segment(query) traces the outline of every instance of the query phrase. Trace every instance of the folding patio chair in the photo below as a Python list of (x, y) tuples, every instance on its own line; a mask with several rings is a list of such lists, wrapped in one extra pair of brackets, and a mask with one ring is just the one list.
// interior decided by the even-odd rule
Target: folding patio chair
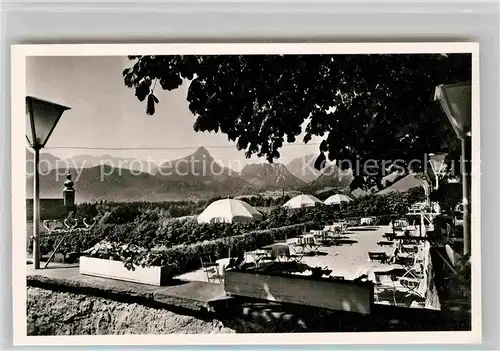
[(415, 295), (421, 298), (424, 297), (417, 291), (419, 288), (421, 283), (424, 278), (423, 270), (424, 270), (423, 264), (420, 262), (415, 262), (415, 264), (410, 267), (402, 267), (405, 269), (405, 273), (400, 277), (397, 278), (398, 283), (407, 290), (406, 296)]
[(348, 223), (346, 221), (342, 221), (341, 224), (342, 235), (343, 233), (344, 235), (347, 231), (348, 227)]
[[(200, 258), (201, 265), (209, 283), (211, 282), (215, 283), (216, 282), (222, 283), (224, 276), (224, 275), (220, 273), (219, 266), (220, 265), (216, 262), (212, 262), (211, 258), (209, 256), (209, 261), (205, 261), (204, 262), (202, 258)], [(224, 271), (224, 266), (223, 269)]]
[(375, 271), (373, 272), (375, 279), (374, 283), (375, 301), (380, 302), (379, 295), (384, 292), (388, 291), (392, 292), (392, 299), (395, 306), (397, 306), (397, 302), (396, 297), (397, 290), (395, 280), (395, 270), (390, 270), (388, 271)]
[(302, 250), (298, 251), (296, 246), (290, 246), (290, 258), (289, 256), (290, 261), (293, 261), (297, 263), (303, 262), (302, 261), (304, 257), (304, 253)]
[(295, 250), (295, 251), (298, 255), (302, 256), (315, 254), (318, 250), (318, 249), (321, 245), (316, 240), (313, 236), (305, 236), (307, 237), (299, 238), (299, 240), (294, 244)]

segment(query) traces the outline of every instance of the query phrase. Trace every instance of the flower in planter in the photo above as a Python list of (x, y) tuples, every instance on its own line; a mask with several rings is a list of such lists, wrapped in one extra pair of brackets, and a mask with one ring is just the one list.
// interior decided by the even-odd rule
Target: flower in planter
[(322, 267), (316, 266), (318, 267), (311, 267), (308, 269), (312, 272), (310, 276), (320, 278), (323, 277), (324, 275), (329, 276), (332, 272), (332, 270), (327, 268), (328, 267)]
[(161, 251), (155, 252), (129, 243), (125, 244), (114, 243), (106, 241), (103, 241), (98, 243), (91, 248), (85, 251), (85, 254), (90, 257), (93, 257), (112, 260), (118, 260), (123, 262), (125, 267), (130, 270), (134, 270), (136, 266), (146, 267), (158, 265), (165, 265), (169, 264), (167, 256), (166, 258)]

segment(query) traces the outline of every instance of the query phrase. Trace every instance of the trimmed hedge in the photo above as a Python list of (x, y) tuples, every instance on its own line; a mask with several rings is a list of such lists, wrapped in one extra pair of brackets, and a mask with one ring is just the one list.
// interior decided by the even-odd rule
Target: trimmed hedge
[[(397, 192), (384, 195), (371, 195), (340, 206), (319, 206), (291, 211), (278, 207), (265, 214), (265, 221), (232, 224), (216, 223), (200, 224), (194, 219), (179, 219), (166, 218), (161, 213), (168, 204), (141, 204), (102, 204), (81, 206), (83, 211), (79, 215), (84, 217), (85, 213), (94, 214), (103, 208), (112, 207), (109, 215), (101, 217), (100, 222), (89, 232), (76, 232), (67, 236), (59, 251), (64, 254), (71, 252), (83, 252), (103, 240), (121, 243), (127, 243), (146, 248), (162, 246), (169, 248), (178, 245), (186, 245), (215, 240), (220, 238), (233, 237), (261, 230), (266, 230), (305, 223), (313, 223), (315, 228), (319, 228), (328, 223), (338, 220), (372, 216), (377, 216), (381, 225), (390, 223), (392, 217), (403, 217), (410, 205), (425, 198), (422, 188), (415, 188), (402, 193)], [(51, 252), (54, 246), (54, 237), (41, 237), (41, 251), (45, 254)], [(30, 239), (28, 250), (32, 250), (32, 243)]]
[[(145, 248), (164, 247), (168, 248), (178, 246), (183, 247), (201, 242), (208, 242), (222, 238), (237, 237), (246, 233), (265, 232), (273, 229), (279, 232), (288, 225), (292, 224), (296, 225), (301, 223), (278, 220), (249, 223), (214, 223), (198, 224), (196, 220), (188, 220), (180, 221), (175, 220), (164, 222), (154, 221), (123, 223), (125, 224), (98, 224), (90, 232), (78, 231), (66, 236), (65, 240), (57, 251), (63, 254), (74, 252), (80, 253), (92, 247), (103, 240), (125, 244), (130, 244)], [(54, 248), (56, 236), (42, 236), (40, 242), (42, 254), (49, 254)], [(30, 241), (28, 250), (32, 253), (32, 241)]]
[(292, 211), (281, 208), (277, 209), (271, 213), (268, 219), (270, 222), (274, 218), (277, 223), (286, 221), (289, 224), (313, 221), (319, 226), (332, 222), (340, 220), (367, 217), (377, 217), (380, 225), (388, 225), (393, 218), (398, 218), (405, 217), (409, 207), (416, 202), (425, 201), (425, 195), (422, 187), (411, 189), (405, 192), (395, 192), (384, 195), (371, 195), (357, 199), (349, 203), (345, 203), (338, 206), (321, 205), (293, 210)]
[(259, 230), (237, 235), (227, 238), (223, 238), (195, 243), (190, 245), (179, 245), (161, 250), (162, 255), (167, 263), (177, 265), (178, 270), (177, 274), (181, 274), (201, 268), (200, 258), (204, 260), (210, 259), (215, 260), (227, 257), (231, 247), (231, 256), (235, 257), (249, 251), (257, 249), (263, 246), (271, 244), (276, 240), (295, 237), (299, 235), (310, 228), (311, 223), (299, 224), (263, 230)]

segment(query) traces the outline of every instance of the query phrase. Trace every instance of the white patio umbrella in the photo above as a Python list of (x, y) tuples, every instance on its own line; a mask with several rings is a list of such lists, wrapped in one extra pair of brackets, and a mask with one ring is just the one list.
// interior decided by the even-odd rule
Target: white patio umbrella
[(326, 199), (324, 203), (328, 205), (337, 205), (343, 203), (347, 203), (353, 201), (353, 199), (346, 195), (340, 194), (335, 194)]
[(197, 218), (198, 223), (230, 223), (243, 222), (257, 220), (262, 220), (263, 217), (261, 213), (247, 203), (243, 201), (235, 199), (222, 199), (214, 202), (207, 206), (203, 212)]
[(294, 197), (284, 204), (283, 207), (288, 208), (294, 208), (311, 207), (315, 206), (318, 204), (322, 204), (321, 200), (312, 195), (307, 195), (303, 194)]

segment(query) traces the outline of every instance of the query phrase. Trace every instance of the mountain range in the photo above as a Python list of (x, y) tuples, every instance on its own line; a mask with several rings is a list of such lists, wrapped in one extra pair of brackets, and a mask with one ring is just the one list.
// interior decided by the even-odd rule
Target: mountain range
[(261, 164), (253, 164), (247, 165), (240, 171), (240, 177), (249, 183), (255, 188), (260, 191), (284, 189), (288, 190), (299, 189), (307, 185), (307, 183), (297, 177), (290, 172), (285, 165), (278, 163), (263, 163)]
[[(41, 174), (40, 181), (41, 197), (60, 197), (62, 193), (65, 173), (71, 172), (75, 183), (76, 197), (78, 202), (86, 202), (102, 200), (117, 201), (152, 201), (194, 199), (203, 199), (223, 195), (245, 193), (256, 193), (255, 189), (247, 182), (237, 175), (232, 175), (230, 171), (219, 166), (204, 147), (200, 147), (196, 152), (184, 158), (172, 161), (167, 164), (163, 164), (151, 172), (143, 172), (126, 168), (114, 167), (106, 163), (90, 167), (68, 167), (56, 168)], [(27, 179), (27, 196), (32, 198), (32, 177), (29, 173)]]
[(311, 154), (291, 160), (286, 166), (289, 171), (298, 178), (309, 184), (310, 188), (317, 190), (327, 187), (338, 188), (348, 187), (353, 178), (351, 170), (343, 171), (333, 162), (328, 162), (327, 160), (325, 167), (321, 170), (317, 170), (314, 166), (314, 164), (318, 155), (314, 154)]
[[(56, 168), (64, 161), (59, 158), (49, 153), (41, 152), (39, 155), (40, 159), (39, 160), (39, 169), (41, 173), (45, 173), (52, 169)], [(26, 173), (30, 175), (34, 174), (34, 153), (27, 149), (26, 150)]]
[(68, 167), (77, 168), (90, 168), (103, 165), (107, 165), (118, 168), (123, 168), (149, 173), (154, 173), (157, 167), (156, 163), (144, 160), (140, 160), (136, 158), (129, 158), (117, 157), (109, 155), (103, 155), (97, 156), (84, 154), (82, 155), (77, 155), (64, 160), (68, 165)]
[[(218, 196), (256, 195), (262, 193), (285, 190), (296, 191), (336, 193), (342, 189), (348, 188), (353, 178), (351, 170), (342, 171), (333, 163), (329, 163), (322, 171), (314, 170), (315, 155), (307, 155), (293, 160), (286, 165), (279, 163), (258, 163), (246, 165), (240, 172), (219, 165), (205, 147), (199, 147), (195, 152), (184, 157), (157, 165), (133, 159), (108, 156), (77, 155), (69, 159), (62, 159), (45, 152), (40, 154), (40, 181), (41, 197), (50, 198), (61, 197), (66, 173), (72, 173), (75, 184), (77, 202), (89, 202), (102, 200), (117, 201), (170, 201), (190, 199), (206, 199)], [(404, 174), (393, 173), (384, 178), (383, 187), (389, 192), (393, 188), (399, 191), (415, 186), (414, 182), (404, 182)], [(33, 197), (33, 153), (26, 149), (26, 181), (27, 197)]]
[(314, 164), (316, 159), (318, 155), (313, 154), (309, 154), (302, 157), (295, 158), (286, 165), (286, 167), (289, 171), (292, 174), (296, 177), (307, 183), (309, 183), (315, 180), (320, 176), (322, 172), (314, 168)]

